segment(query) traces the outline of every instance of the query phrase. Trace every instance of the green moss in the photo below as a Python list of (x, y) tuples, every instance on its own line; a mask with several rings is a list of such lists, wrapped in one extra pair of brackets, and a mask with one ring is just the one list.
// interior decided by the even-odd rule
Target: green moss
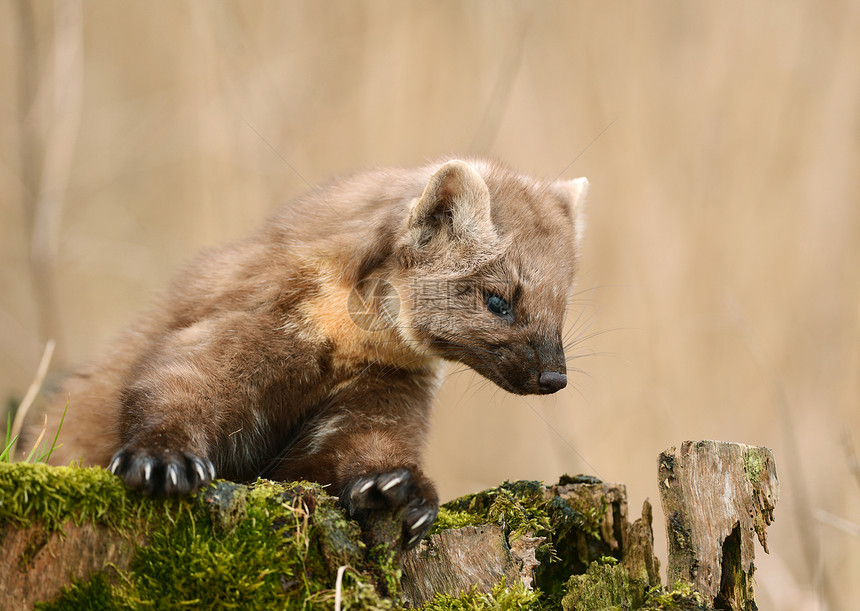
[(604, 562), (593, 562), (584, 574), (571, 576), (566, 586), (566, 593), (560, 602), (560, 607), (565, 611), (589, 611), (593, 610), (618, 611), (636, 610), (645, 611), (705, 611), (704, 599), (687, 583), (679, 580), (670, 590), (658, 586), (648, 589), (644, 583), (631, 577), (624, 566), (611, 557), (606, 557)]
[[(442, 507), (431, 534), (450, 528), (489, 523), (496, 523), (505, 527), (511, 541), (527, 533), (547, 537), (547, 543), (541, 551), (552, 553), (552, 541), (560, 541), (572, 533), (584, 534), (592, 539), (599, 540), (601, 524), (607, 508), (605, 503), (600, 507), (576, 507), (566, 500), (556, 496), (547, 497), (544, 486), (538, 481), (507, 482), (496, 488), (458, 498)], [(573, 480), (568, 476), (564, 476), (566, 481)], [(586, 483), (594, 483), (590, 478)]]
[[(556, 608), (565, 592), (564, 585), (570, 575), (584, 573), (590, 562), (613, 553), (609, 545), (600, 539), (601, 527), (608, 507), (605, 502), (599, 506), (577, 506), (566, 499), (546, 493), (546, 488), (538, 481), (506, 482), (496, 488), (456, 499), (441, 508), (437, 526), (430, 532), (438, 532), (444, 529), (486, 523), (495, 523), (503, 526), (510, 542), (527, 533), (532, 536), (545, 537), (545, 541), (536, 551), (536, 557), (540, 564), (536, 570), (536, 584), (544, 593), (544, 600), (549, 608)], [(600, 484), (599, 480), (581, 477), (573, 478), (565, 476), (560, 483)]]
[(48, 543), (50, 536), (44, 529), (38, 529), (33, 532), (24, 548), (18, 558), (19, 570), (23, 572), (27, 571), (32, 560), (41, 549)]
[(402, 576), (402, 572), (399, 565), (397, 554), (388, 545), (375, 545), (368, 552), (368, 559), (372, 572), (376, 576), (377, 588), (384, 594), (392, 598), (397, 598), (400, 587), (400, 580)]
[(655, 587), (648, 591), (646, 598), (648, 610), (682, 611), (689, 610), (702, 610), (706, 609), (702, 596), (692, 588), (691, 584), (678, 580), (670, 590), (665, 590), (659, 587)]
[(43, 523), (47, 532), (60, 530), (66, 521), (104, 524), (121, 532), (146, 532), (146, 544), (138, 548), (127, 570), (106, 569), (110, 573), (97, 573), (86, 581), (74, 581), (54, 603), (40, 605), (44, 609), (143, 609), (188, 607), (198, 609), (329, 609), (333, 607), (337, 566), (349, 566), (343, 577), (342, 609), (393, 609), (393, 602), (376, 594), (380, 573), (370, 573), (356, 524), (346, 518), (320, 486), (303, 482), (282, 485), (261, 480), (251, 488), (220, 482), (196, 497), (179, 500), (149, 499), (127, 490), (118, 478), (99, 468), (55, 468), (42, 465), (0, 465), (0, 520), (22, 527)]
[(588, 568), (585, 574), (572, 576), (567, 584), (567, 594), (562, 598), (561, 605), (564, 611), (589, 611), (597, 609), (640, 609), (644, 603), (645, 585), (631, 579), (623, 566), (611, 563), (602, 563), (594, 562)]
[(450, 509), (445, 506), (441, 506), (437, 518), (427, 535), (438, 534), (444, 530), (460, 528), (467, 526), (476, 526), (487, 523), (487, 516), (482, 512), (479, 514), (474, 514), (467, 511), (462, 511)]
[(62, 530), (62, 525), (69, 520), (78, 525), (86, 521), (126, 530), (141, 520), (150, 518), (155, 506), (151, 503), (144, 503), (139, 495), (129, 492), (120, 479), (100, 468), (52, 467), (42, 464), (10, 463), (0, 463), (0, 522), (10, 522), (19, 527), (26, 527), (38, 521), (50, 532)]
[[(527, 482), (506, 482), (501, 486), (480, 493), (464, 496), (445, 505), (442, 509), (446, 512), (448, 520), (458, 522), (460, 526), (488, 523), (496, 523), (505, 527), (511, 542), (527, 533), (532, 533), (536, 536), (551, 536), (552, 526), (550, 516), (547, 510), (548, 501), (543, 497), (542, 487), (540, 482)], [(542, 551), (549, 551), (552, 545), (547, 543)]]
[[(283, 484), (261, 480), (249, 487), (220, 481), (194, 497), (178, 500), (157, 500), (128, 491), (120, 479), (99, 468), (52, 467), (16, 463), (0, 465), (0, 521), (20, 527), (44, 524), (43, 534), (59, 531), (66, 522), (100, 524), (140, 540), (144, 534), (146, 544), (139, 547), (126, 570), (110, 566), (85, 581), (72, 581), (56, 602), (40, 605), (39, 609), (143, 609), (166, 608), (223, 609), (332, 609), (339, 567), (343, 567), (341, 605), (343, 609), (394, 610), (400, 572), (391, 550), (362, 545), (358, 525), (348, 518), (320, 486), (306, 482)], [(596, 609), (600, 608), (701, 609), (701, 599), (681, 585), (669, 592), (657, 589), (644, 593), (644, 585), (630, 578), (604, 543), (595, 538), (605, 507), (576, 508), (562, 498), (549, 496), (537, 482), (506, 482), (503, 486), (455, 500), (441, 509), (435, 530), (487, 523), (501, 524), (510, 540), (527, 533), (548, 538), (538, 551), (537, 592), (518, 585), (508, 588), (502, 583), (486, 595), (473, 590), (457, 597), (439, 595), (424, 606), (429, 611), (461, 611), (531, 609)], [(25, 565), (38, 551), (40, 540), (36, 535), (20, 559)]]
[(602, 564), (595, 561), (585, 574), (572, 576), (567, 585), (567, 593), (561, 601), (561, 608), (565, 611), (589, 611), (593, 610), (618, 611), (636, 610), (645, 611), (704, 611), (709, 608), (704, 605), (703, 598), (687, 583), (679, 581), (669, 590), (656, 586), (646, 590), (643, 583), (631, 578), (623, 566), (614, 563)]
[[(133, 575), (133, 587), (129, 593), (135, 600), (152, 602), (157, 609), (173, 605), (193, 605), (199, 608), (236, 608), (253, 599), (274, 606), (282, 593), (281, 578), (288, 582), (298, 576), (301, 586), (308, 586), (301, 555), (306, 546), (307, 533), (289, 522), (302, 520), (301, 515), (289, 515), (282, 525), (275, 521), (287, 514), (264, 504), (255, 504), (249, 511), (248, 519), (239, 525), (234, 535), (227, 538), (213, 537), (211, 526), (194, 518), (190, 511), (183, 511), (170, 522), (152, 532), (147, 546), (140, 548), (130, 568)], [(280, 544), (270, 545), (269, 538), (280, 540)], [(164, 584), (171, 584), (166, 590)]]
[(105, 573), (95, 573), (89, 581), (73, 580), (72, 585), (66, 589), (61, 601), (49, 603), (37, 603), (34, 608), (40, 611), (72, 611), (76, 610), (87, 611), (111, 611), (123, 608), (122, 602), (115, 597), (113, 587)]
[(313, 544), (325, 560), (330, 563), (328, 569), (334, 571), (341, 566), (359, 566), (364, 562), (365, 548), (360, 538), (360, 529), (356, 522), (347, 518), (343, 511), (332, 503), (327, 503), (314, 507), (313, 521), (315, 525)]
[(599, 540), (601, 536), (601, 528), (609, 505), (603, 498), (598, 506), (588, 506), (584, 503), (578, 504), (577, 499), (564, 500), (557, 497), (553, 500), (559, 506), (558, 511), (564, 518), (563, 523), (568, 529), (574, 528), (586, 534), (591, 538), (595, 540)]
[(612, 565), (618, 565), (618, 559), (612, 556), (602, 556), (597, 562), (601, 564)]
[(207, 511), (214, 526), (224, 532), (231, 532), (247, 516), (247, 507), (248, 487), (228, 482), (222, 482), (218, 485), (205, 488), (198, 497), (200, 503)]
[(511, 588), (507, 588), (503, 580), (488, 594), (479, 593), (474, 586), (470, 591), (456, 597), (443, 594), (438, 594), (421, 608), (424, 611), (510, 611), (530, 609), (541, 609), (540, 592), (530, 590), (520, 583)]
[(747, 448), (744, 452), (743, 458), (745, 475), (750, 482), (757, 484), (765, 467), (765, 459), (757, 448)]

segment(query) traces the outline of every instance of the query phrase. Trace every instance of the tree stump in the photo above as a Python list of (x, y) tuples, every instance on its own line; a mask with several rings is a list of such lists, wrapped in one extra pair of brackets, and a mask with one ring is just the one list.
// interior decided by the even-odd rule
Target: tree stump
[[(592, 563), (616, 563), (628, 578), (618, 603), (634, 597), (641, 599), (648, 588), (659, 585), (659, 560), (653, 555), (653, 534), (651, 528), (651, 507), (647, 500), (643, 503), (642, 516), (631, 524), (628, 520), (627, 492), (624, 484), (606, 483), (589, 476), (563, 476), (557, 485), (545, 486), (537, 482), (515, 482), (453, 501), (445, 506), (448, 511), (468, 513), (478, 519), (487, 519), (487, 523), (444, 530), (427, 538), (403, 557), (402, 599), (407, 605), (420, 606), (439, 594), (456, 597), (470, 591), (487, 594), (503, 579), (508, 587), (522, 585), (561, 598), (571, 576), (584, 573)], [(528, 515), (534, 519), (534, 525), (527, 528), (515, 525)], [(508, 515), (499, 510), (508, 507)]]
[(498, 608), (553, 608), (576, 611), (606, 608), (641, 609), (753, 609), (753, 532), (767, 551), (766, 529), (779, 491), (773, 458), (768, 449), (718, 442), (687, 442), (660, 455), (660, 485), (669, 536), (669, 588), (659, 587), (659, 564), (653, 553), (650, 503), (644, 501), (641, 517), (629, 522), (626, 487), (585, 476), (565, 477), (550, 487), (535, 481), (506, 482), (498, 487), (450, 501), (441, 509), (434, 533), (407, 554), (400, 554), (401, 521), (396, 512), (375, 517), (362, 533), (320, 486), (305, 482), (277, 483), (260, 480), (251, 486), (219, 481), (192, 497), (174, 500), (147, 498), (128, 490), (119, 478), (102, 469), (0, 463), (0, 609), (30, 609), (36, 601), (52, 601), (47, 608), (124, 608), (130, 600), (162, 608), (287, 608), (328, 609), (338, 600), (343, 607), (383, 611), (430, 602), (431, 608)]
[(413, 605), (418, 605), (430, 600), (439, 592), (455, 595), (469, 591), (473, 586), (480, 592), (489, 592), (502, 578), (510, 585), (521, 579), (520, 570), (523, 565), (515, 560), (502, 527), (494, 524), (444, 530), (422, 542), (415, 551), (405, 554), (403, 561), (402, 595), (405, 601)]
[(752, 611), (756, 609), (753, 586), (754, 560), (753, 540), (756, 535), (766, 553), (768, 549), (765, 527), (773, 521), (773, 510), (779, 494), (775, 463), (772, 453), (768, 448), (716, 441), (685, 442), (678, 449), (672, 447), (661, 454), (659, 460), (659, 478), (662, 504), (666, 520), (669, 549), (668, 562), (668, 580), (670, 584), (680, 580), (688, 582), (703, 596), (706, 604), (721, 609)]

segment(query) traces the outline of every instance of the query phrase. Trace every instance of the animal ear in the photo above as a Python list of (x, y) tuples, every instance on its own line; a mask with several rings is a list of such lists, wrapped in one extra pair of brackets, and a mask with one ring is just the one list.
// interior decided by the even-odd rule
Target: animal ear
[(566, 201), (569, 213), (573, 221), (577, 243), (578, 245), (581, 241), (585, 226), (585, 216), (584, 212), (586, 196), (589, 188), (589, 181), (584, 177), (570, 180), (559, 180), (554, 183), (555, 189)]
[(413, 204), (408, 222), (408, 228), (411, 240), (416, 245), (423, 245), (436, 235), (445, 235), (454, 240), (471, 240), (495, 234), (490, 217), (490, 197), (488, 188), (482, 177), (471, 165), (459, 160), (453, 160), (445, 163), (431, 176), (420, 198)]

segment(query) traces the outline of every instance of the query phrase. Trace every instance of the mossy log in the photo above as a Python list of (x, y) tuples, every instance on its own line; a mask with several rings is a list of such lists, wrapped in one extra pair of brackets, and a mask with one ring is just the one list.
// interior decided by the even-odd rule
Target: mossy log
[(669, 550), (667, 574), (670, 583), (680, 580), (690, 583), (703, 597), (705, 603), (723, 609), (750, 611), (757, 609), (754, 598), (754, 541), (756, 535), (764, 550), (768, 552), (766, 526), (771, 523), (779, 489), (774, 458), (769, 448), (715, 441), (686, 442), (678, 448), (673, 447), (662, 453), (659, 460), (659, 475), (662, 503), (666, 519)]
[[(446, 505), (434, 530), (445, 529), (427, 538), (405, 557), (402, 591), (404, 601), (414, 605), (423, 604), (439, 593), (455, 596), (474, 587), (480, 592), (489, 592), (500, 580), (535, 587), (559, 601), (570, 576), (584, 572), (592, 562), (619, 561), (632, 578), (631, 584), (643, 594), (648, 588), (659, 584), (659, 560), (654, 556), (650, 503), (645, 502), (642, 516), (632, 524), (628, 522), (626, 488), (622, 485), (605, 483), (588, 476), (569, 477), (564, 475), (558, 484), (548, 487), (536, 482), (507, 483), (497, 488), (458, 499)], [(473, 528), (446, 529), (446, 526), (473, 523)]]
[(340, 575), (340, 600), (344, 609), (394, 609), (393, 600), (381, 595), (383, 578), (397, 570), (370, 562), (357, 525), (347, 518), (320, 486), (305, 482), (278, 484), (261, 480), (251, 487), (219, 481), (192, 498), (165, 500), (147, 498), (126, 489), (120, 479), (99, 468), (54, 467), (20, 464), (0, 464), (0, 609), (102, 609), (125, 608), (274, 609), (283, 608), (330, 609), (336, 597), (336, 575)]
[[(321, 487), (307, 482), (275, 483), (262, 480), (250, 486), (219, 481), (192, 498), (167, 500), (151, 499), (127, 490), (119, 479), (102, 469), (0, 463), (0, 609), (198, 608), (287, 609), (391, 609), (407, 607), (436, 611), (455, 609), (562, 609), (570, 611), (597, 609), (709, 609), (713, 604), (681, 580), (669, 590), (659, 587), (659, 564), (653, 553), (650, 503), (644, 502), (641, 516), (630, 524), (625, 487), (582, 476), (566, 477), (552, 487), (529, 481), (514, 482), (454, 500), (442, 507), (433, 531), (416, 549), (400, 557), (398, 516), (381, 517), (363, 534)], [(751, 481), (773, 470), (761, 453), (747, 454), (746, 469)], [(763, 488), (756, 488), (763, 499), (775, 498)], [(762, 530), (770, 515), (752, 525)], [(740, 546), (742, 568), (747, 557)]]
[[(286, 608), (299, 603), (305, 608), (331, 608), (336, 599), (344, 609), (385, 609), (426, 604), (431, 608), (461, 598), (486, 597), (536, 609), (562, 599), (569, 575), (584, 571), (593, 562), (610, 558), (630, 565), (640, 595), (657, 580), (648, 513), (631, 526), (628, 522), (624, 486), (601, 483), (591, 478), (564, 478), (558, 485), (546, 487), (537, 482), (514, 482), (454, 501), (443, 508), (433, 534), (402, 559), (396, 554), (397, 530), (381, 519), (363, 535), (322, 488), (313, 484), (258, 482), (250, 487), (220, 481), (191, 499), (165, 500), (146, 498), (127, 490), (119, 479), (101, 469), (0, 463), (0, 536), (4, 545), (0, 557), (0, 609), (56, 608), (169, 607), (191, 605), (200, 608)], [(634, 539), (633, 532), (647, 533), (644, 539)]]

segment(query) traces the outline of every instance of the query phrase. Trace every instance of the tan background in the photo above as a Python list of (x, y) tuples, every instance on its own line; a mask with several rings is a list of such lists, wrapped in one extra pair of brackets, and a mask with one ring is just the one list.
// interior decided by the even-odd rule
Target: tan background
[[(587, 175), (592, 182), (581, 289), (573, 310), (581, 335), (573, 387), (550, 398), (516, 398), (490, 386), (469, 372), (453, 372), (441, 393), (427, 465), (446, 498), (515, 478), (555, 479), (561, 472), (587, 472), (628, 484), (633, 512), (647, 496), (657, 502), (657, 452), (684, 440), (709, 438), (767, 445), (775, 451), (782, 487), (768, 558), (759, 550), (757, 579), (761, 609), (851, 609), (860, 597), (860, 477), (851, 475), (846, 447), (860, 445), (860, 19), (857, 2), (806, 1), (514, 3), (510, 2), (86, 2), (78, 13), (74, 3), (0, 2), (0, 397), (22, 396), (32, 377), (47, 333), (58, 337), (58, 364), (84, 360), (134, 316), (178, 266), (201, 248), (244, 235), (279, 204), (333, 174), (368, 165), (411, 165), (446, 153), (489, 155), (544, 177)], [(46, 266), (31, 266), (27, 253), (34, 242)], [(663, 547), (662, 519), (654, 525)]]

